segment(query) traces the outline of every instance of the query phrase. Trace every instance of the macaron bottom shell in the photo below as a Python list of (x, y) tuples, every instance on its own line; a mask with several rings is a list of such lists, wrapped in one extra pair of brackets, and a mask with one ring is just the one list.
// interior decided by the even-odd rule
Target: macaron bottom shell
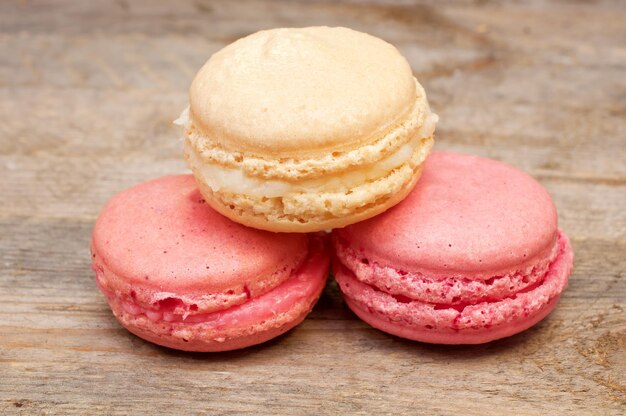
[[(410, 193), (420, 179), (423, 168), (423, 161), (415, 166), (403, 165), (389, 172), (388, 176), (359, 186), (348, 193), (344, 192), (320, 192), (302, 193), (272, 198), (259, 198), (227, 192), (223, 190), (216, 192), (201, 179), (202, 175), (196, 167), (191, 167), (204, 200), (216, 211), (231, 220), (252, 228), (283, 233), (306, 233), (342, 227), (372, 218), (399, 203)], [(429, 152), (433, 142), (433, 138), (427, 138), (423, 157)], [(330, 213), (329, 209), (335, 212)]]
[(354, 313), (370, 325), (385, 332), (416, 341), (441, 344), (481, 344), (516, 334), (531, 327), (547, 316), (557, 304), (561, 293), (567, 284), (573, 263), (573, 252), (567, 236), (559, 231), (558, 246), (558, 253), (541, 282), (512, 296), (493, 301), (487, 301), (471, 305), (448, 305), (432, 304), (402, 297), (396, 297), (358, 280), (352, 272), (338, 261), (334, 261), (334, 274), (347, 304)]
[(271, 290), (242, 304), (223, 310), (200, 315), (175, 315), (170, 312), (148, 310), (101, 288), (115, 316), (124, 327), (139, 337), (159, 345), (179, 350), (201, 352), (217, 352), (243, 348), (265, 342), (288, 331), (302, 322), (312, 309), (323, 291), (328, 276), (329, 259), (321, 244), (317, 244), (300, 268), (295, 271), (289, 279)]

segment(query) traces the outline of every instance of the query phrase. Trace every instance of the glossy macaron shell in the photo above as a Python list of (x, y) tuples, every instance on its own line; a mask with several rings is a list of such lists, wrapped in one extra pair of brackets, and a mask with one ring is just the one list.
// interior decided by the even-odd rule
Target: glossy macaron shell
[(426, 163), (422, 179), (408, 197), (394, 208), (373, 219), (334, 231), (333, 238), (337, 260), (334, 265), (335, 276), (349, 306), (363, 319), (379, 329), (415, 340), (438, 343), (480, 343), (511, 335), (530, 327), (547, 315), (555, 306), (567, 282), (573, 264), (573, 253), (567, 236), (557, 229), (556, 209), (547, 191), (528, 175), (500, 162), (473, 156), (439, 152), (433, 154)]

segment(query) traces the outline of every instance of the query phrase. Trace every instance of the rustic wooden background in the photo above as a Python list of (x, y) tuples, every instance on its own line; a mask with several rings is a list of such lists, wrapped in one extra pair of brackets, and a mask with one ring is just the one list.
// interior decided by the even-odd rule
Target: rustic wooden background
[[(618, 415), (626, 413), (626, 6), (625, 2), (456, 2), (390, 4), (364, 1), (249, 2), (163, 1), (3, 1), (0, 11), (0, 414), (366, 414), (498, 415), (506, 413), (533, 415), (560, 414)], [(316, 24), (345, 25), (377, 35), (397, 45), (410, 61), (441, 120), (436, 147), (489, 156), (516, 165), (538, 178), (551, 192), (560, 212), (560, 223), (573, 240), (576, 256), (574, 274), (557, 310), (541, 324), (518, 336), (481, 346), (461, 347), (430, 346), (385, 335), (361, 322), (344, 306), (334, 284), (330, 284), (311, 316), (300, 327), (266, 345), (224, 354), (189, 354), (159, 348), (130, 335), (117, 324), (93, 281), (88, 250), (91, 228), (101, 206), (117, 191), (156, 176), (186, 171), (172, 121), (186, 104), (186, 90), (194, 73), (213, 51), (238, 38), (262, 28)]]

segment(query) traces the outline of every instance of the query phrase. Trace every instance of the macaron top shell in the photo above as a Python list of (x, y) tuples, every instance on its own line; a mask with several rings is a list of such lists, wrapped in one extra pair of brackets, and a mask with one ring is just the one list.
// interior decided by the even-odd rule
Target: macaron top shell
[(338, 237), (347, 240), (357, 252), (367, 253), (367, 261), (372, 260), (398, 269), (433, 276), (444, 276), (482, 279), (486, 280), (522, 269), (550, 256), (557, 237), (557, 213), (551, 197), (541, 185), (528, 175), (506, 164), (485, 158), (453, 153), (438, 152), (431, 155), (426, 163), (422, 177), (413, 191), (404, 201), (379, 216), (337, 231)]
[(392, 45), (373, 36), (342, 27), (308, 27), (275, 29), (258, 32), (233, 43), (213, 55), (197, 74), (190, 88), (190, 117), (201, 130), (229, 150), (245, 151), (253, 154), (295, 157), (328, 150), (343, 151), (378, 139), (409, 116), (416, 104), (417, 86), (408, 63)]
[(269, 286), (273, 286), (288, 278), (291, 273), (306, 258), (308, 241), (306, 235), (296, 234), (279, 234), (248, 228), (227, 219), (209, 207), (204, 201), (191, 174), (160, 178), (131, 188), (113, 197), (105, 207), (95, 225), (92, 241), (92, 252), (100, 258), (112, 274), (123, 277), (125, 283), (138, 287), (160, 291), (213, 293), (249, 286), (265, 287), (263, 280), (271, 281)]

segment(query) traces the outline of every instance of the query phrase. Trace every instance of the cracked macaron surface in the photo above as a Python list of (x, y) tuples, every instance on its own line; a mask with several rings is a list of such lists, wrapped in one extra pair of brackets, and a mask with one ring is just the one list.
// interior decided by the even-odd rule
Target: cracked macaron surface
[(555, 306), (567, 282), (573, 264), (573, 253), (567, 236), (558, 229), (556, 209), (548, 192), (530, 176), (508, 165), (489, 159), (452, 153), (436, 152), (427, 161), (421, 180), (409, 196), (397, 206), (375, 218), (333, 232), (335, 252), (334, 274), (346, 301), (355, 313), (373, 326), (390, 333), (419, 341), (450, 344), (482, 343), (514, 334), (530, 327), (545, 317)]
[(137, 335), (152, 342), (173, 348), (194, 351), (218, 351), (240, 348), (259, 343), (279, 335), (300, 323), (313, 307), (325, 284), (328, 267), (328, 256), (323, 241), (315, 235), (293, 234), (278, 234), (247, 228), (229, 220), (212, 209), (205, 203), (191, 174), (164, 177), (133, 187), (113, 197), (101, 212), (94, 228), (91, 245), (92, 263), (98, 285), (121, 324)]

